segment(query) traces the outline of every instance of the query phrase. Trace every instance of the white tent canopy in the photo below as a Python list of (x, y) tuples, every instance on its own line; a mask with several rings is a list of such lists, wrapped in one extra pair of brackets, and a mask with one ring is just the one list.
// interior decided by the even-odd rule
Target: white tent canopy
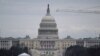
[(22, 53), (17, 56), (30, 56), (30, 55), (26, 53)]

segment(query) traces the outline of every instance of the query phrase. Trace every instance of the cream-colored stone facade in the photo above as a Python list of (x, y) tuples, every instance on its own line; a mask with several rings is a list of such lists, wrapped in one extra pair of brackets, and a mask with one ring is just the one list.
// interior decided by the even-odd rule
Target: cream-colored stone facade
[(28, 47), (30, 49), (32, 56), (52, 56), (50, 55), (55, 56), (63, 56), (63, 54), (66, 48), (67, 48), (71, 46), (76, 45), (76, 40), (74, 39), (40, 39), (37, 38), (33, 39), (24, 39), (20, 40), (20, 44), (23, 45), (24, 43), (24, 46)]
[(0, 49), (10, 49), (11, 48), (13, 44), (12, 45), (12, 40), (4, 39), (0, 39)]
[(20, 46), (23, 47), (28, 47), (28, 49), (34, 49), (35, 45), (34, 47), (34, 40), (30, 39), (20, 39), (19, 42)]
[[(32, 55), (35, 56), (52, 56), (50, 55), (55, 56), (63, 56), (63, 54), (66, 48), (67, 48), (71, 46), (76, 45), (76, 40), (74, 39), (40, 39), (36, 38), (38, 39), (28, 39), (20, 40), (20, 44), (27, 47), (30, 49)], [(25, 45), (23, 45), (23, 44), (24, 44)]]

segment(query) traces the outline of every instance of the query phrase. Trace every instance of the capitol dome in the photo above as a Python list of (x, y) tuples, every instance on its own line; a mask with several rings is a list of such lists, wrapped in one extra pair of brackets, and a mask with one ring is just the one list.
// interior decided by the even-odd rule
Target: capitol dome
[(44, 38), (55, 39), (53, 38), (57, 39), (58, 37), (58, 32), (57, 25), (53, 16), (51, 16), (49, 7), (49, 3), (48, 6), (46, 15), (42, 18), (40, 25), (40, 28), (38, 30), (38, 38)]
[(46, 16), (42, 18), (42, 22), (55, 22), (55, 19), (51, 16)]

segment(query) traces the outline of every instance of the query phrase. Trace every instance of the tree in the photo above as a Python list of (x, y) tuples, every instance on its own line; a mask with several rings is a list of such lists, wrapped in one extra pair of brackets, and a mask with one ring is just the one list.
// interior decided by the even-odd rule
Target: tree
[(90, 56), (100, 56), (100, 46), (94, 45), (96, 46), (90, 46), (92, 47), (88, 48), (88, 52)]
[(5, 49), (0, 49), (0, 56), (17, 56), (22, 53), (25, 52), (25, 53), (29, 53), (28, 50), (28, 48), (27, 47), (23, 48), (19, 46), (12, 46), (9, 50)]
[(85, 48), (81, 46), (75, 45), (76, 46), (72, 46), (66, 49), (65, 54), (65, 56), (89, 56), (89, 55), (86, 48)]

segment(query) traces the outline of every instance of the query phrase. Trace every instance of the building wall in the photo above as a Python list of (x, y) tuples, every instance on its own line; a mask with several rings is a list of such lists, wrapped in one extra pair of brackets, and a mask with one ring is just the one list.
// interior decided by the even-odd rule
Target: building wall
[(76, 42), (76, 44), (80, 46), (88, 47), (95, 46), (95, 45), (98, 46), (100, 45), (100, 39), (90, 38), (92, 39), (80, 39), (82, 40), (78, 39)]
[(84, 40), (84, 47), (88, 47), (95, 46), (99, 46), (100, 44), (100, 39), (91, 39), (87, 40)]
[(35, 52), (34, 56), (35, 55), (37, 55), (41, 56), (42, 54), (46, 55), (59, 56), (63, 56), (64, 53), (67, 48), (74, 45), (78, 45), (86, 47), (88, 47), (96, 45), (100, 45), (100, 39), (80, 39), (82, 40), (78, 39), (77, 40), (75, 39), (40, 39), (36, 38), (38, 39), (21, 39), (17, 40), (11, 39), (0, 39), (0, 50), (1, 48), (5, 49), (9, 49), (13, 46), (17, 46), (17, 44), (18, 44), (23, 47), (28, 47), (28, 49), (32, 51), (33, 49), (33, 52), (30, 52), (33, 54)]
[(31, 39), (20, 39), (19, 41), (19, 45), (22, 47), (28, 47), (28, 49), (33, 49), (34, 47), (34, 41)]
[[(38, 54), (39, 56), (45, 56), (46, 55), (47, 56), (47, 55), (52, 55), (52, 56), (63, 56), (63, 52), (64, 52), (65, 48), (71, 47), (70, 46), (76, 45), (76, 40), (73, 39), (71, 40), (71, 39), (35, 39), (35, 40), (33, 40), (34, 44), (33, 45), (34, 48), (31, 49), (32, 52), (32, 55), (34, 53), (34, 55), (33, 56)], [(26, 43), (27, 41), (22, 43)], [(38, 52), (36, 53), (36, 52)], [(27, 45), (28, 46), (28, 45)], [(33, 51), (32, 50), (33, 50)], [(35, 52), (35, 53), (34, 52)]]
[(12, 40), (2, 39), (0, 39), (0, 49), (10, 49), (12, 46)]

